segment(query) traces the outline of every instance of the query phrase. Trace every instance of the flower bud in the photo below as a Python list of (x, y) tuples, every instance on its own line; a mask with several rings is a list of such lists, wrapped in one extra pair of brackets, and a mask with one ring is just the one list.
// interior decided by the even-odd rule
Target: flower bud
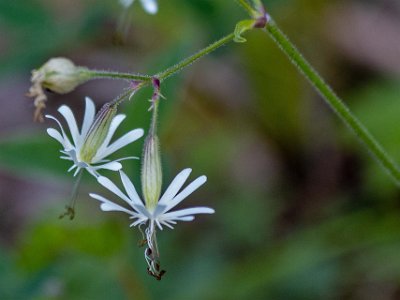
[(142, 190), (147, 209), (152, 212), (156, 208), (160, 195), (161, 191), (162, 179), (162, 172), (160, 158), (158, 137), (154, 134), (150, 133), (147, 137), (144, 144), (141, 179), (142, 185)]
[(31, 81), (34, 83), (39, 82), (42, 87), (50, 90), (57, 93), (64, 94), (73, 91), (76, 87), (84, 82), (89, 79), (88, 73), (86, 68), (81, 67), (77, 67), (73, 62), (68, 59), (59, 57), (61, 58), (53, 58), (48, 61), (40, 68), (32, 72), (32, 76)]
[(73, 62), (65, 58), (52, 58), (37, 70), (33, 70), (31, 80), (32, 84), (27, 95), (29, 97), (34, 98), (34, 104), (36, 108), (34, 115), (34, 120), (37, 121), (43, 122), (42, 110), (46, 107), (45, 103), (47, 98), (44, 92), (44, 88), (54, 92), (62, 94), (70, 92), (76, 88), (80, 84), (90, 79), (90, 76), (87, 68), (75, 66)]
[(94, 121), (90, 127), (79, 153), (80, 159), (85, 162), (90, 163), (93, 158), (96, 154), (98, 150), (105, 140), (109, 131), (111, 123), (117, 111), (117, 106), (106, 103), (101, 109), (96, 116)]

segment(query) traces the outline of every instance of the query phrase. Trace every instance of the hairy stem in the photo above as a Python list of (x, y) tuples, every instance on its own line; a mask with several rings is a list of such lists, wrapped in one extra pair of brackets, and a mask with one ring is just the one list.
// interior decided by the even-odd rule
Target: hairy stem
[(290, 41), (284, 33), (279, 28), (273, 20), (270, 20), (264, 29), (298, 69), (310, 82), (315, 88), (325, 101), (340, 118), (360, 139), (378, 161), (395, 180), (400, 185), (400, 171), (397, 165), (380, 144), (371, 134), (366, 128), (350, 110), (346, 104), (340, 99), (326, 82), (322, 78), (318, 73), (302, 55), (299, 51)]
[(88, 70), (88, 75), (92, 78), (90, 79), (101, 78), (121, 79), (130, 80), (142, 81), (146, 81), (150, 82), (151, 80), (151, 76), (147, 75), (138, 74), (126, 73), (114, 72), (110, 71), (94, 70)]

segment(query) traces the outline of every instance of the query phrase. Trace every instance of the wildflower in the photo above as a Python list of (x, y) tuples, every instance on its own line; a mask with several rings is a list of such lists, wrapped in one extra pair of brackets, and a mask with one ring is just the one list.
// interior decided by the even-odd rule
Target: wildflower
[(105, 158), (116, 151), (140, 138), (144, 133), (142, 129), (131, 130), (119, 139), (110, 144), (110, 142), (116, 130), (126, 116), (121, 114), (115, 115), (117, 109), (115, 105), (109, 103), (105, 104), (95, 117), (95, 106), (93, 102), (90, 98), (86, 97), (86, 107), (81, 131), (79, 132), (75, 118), (70, 108), (65, 105), (61, 106), (58, 110), (64, 117), (68, 125), (72, 139), (72, 143), (66, 134), (60, 122), (54, 117), (50, 115), (46, 115), (47, 118), (52, 119), (57, 122), (60, 128), (61, 132), (53, 128), (48, 128), (47, 133), (52, 137), (62, 144), (63, 148), (61, 151), (64, 155), (59, 158), (72, 161), (73, 164), (68, 171), (76, 169), (74, 176), (81, 172), (80, 170), (85, 169), (95, 177), (99, 177), (98, 170), (105, 169), (116, 171), (120, 170), (123, 166), (118, 162), (125, 159), (131, 159), (137, 157), (127, 157), (111, 161)]
[(112, 181), (105, 177), (101, 176), (97, 178), (98, 182), (110, 191), (114, 193), (129, 205), (129, 208), (124, 207), (105, 198), (99, 195), (91, 193), (91, 197), (101, 202), (100, 208), (104, 211), (120, 211), (129, 214), (130, 218), (134, 220), (131, 226), (138, 226), (141, 232), (140, 226), (147, 224), (145, 231), (145, 238), (143, 242), (148, 244), (144, 254), (148, 267), (147, 272), (159, 281), (165, 272), (160, 267), (159, 253), (156, 236), (156, 227), (162, 230), (164, 226), (171, 228), (179, 221), (190, 221), (194, 220), (194, 215), (199, 214), (211, 214), (215, 211), (208, 207), (197, 207), (171, 211), (171, 210), (193, 192), (206, 182), (206, 176), (200, 176), (180, 192), (179, 192), (189, 176), (191, 172), (190, 168), (185, 169), (178, 174), (161, 197), (162, 176), (162, 172), (158, 138), (156, 133), (157, 129), (158, 106), (161, 95), (160, 90), (160, 82), (157, 78), (153, 78), (153, 85), (154, 91), (151, 101), (152, 118), (150, 128), (144, 144), (143, 153), (141, 181), (144, 201), (139, 197), (133, 184), (124, 172), (120, 170), (120, 175), (126, 194), (121, 191)]
[(31, 79), (32, 85), (27, 94), (28, 97), (34, 98), (34, 104), (36, 108), (34, 115), (34, 120), (43, 122), (42, 110), (45, 108), (45, 102), (47, 98), (44, 92), (45, 89), (61, 94), (64, 94), (73, 91), (77, 86), (90, 79), (89, 73), (88, 73), (86, 68), (82, 67), (77, 67), (71, 60), (60, 57), (58, 58), (53, 58), (48, 61), (41, 67), (37, 70), (33, 70)]
[[(140, 0), (143, 7), (146, 12), (150, 14), (156, 14), (158, 10), (158, 6), (156, 0)], [(134, 1), (135, 0), (120, 0), (120, 2), (124, 7), (128, 8)]]
[(132, 182), (121, 169), (120, 175), (126, 194), (119, 189), (112, 181), (105, 177), (101, 176), (97, 178), (99, 183), (127, 203), (130, 207), (126, 208), (97, 194), (91, 193), (91, 197), (101, 202), (101, 210), (106, 211), (118, 211), (127, 213), (133, 221), (131, 226), (140, 226), (148, 223), (148, 227), (145, 231), (148, 247), (145, 251), (145, 256), (149, 266), (148, 272), (159, 280), (164, 272), (160, 270), (157, 244), (155, 236), (156, 231), (156, 227), (163, 231), (163, 226), (173, 229), (173, 226), (179, 221), (193, 221), (196, 214), (211, 214), (215, 212), (212, 208), (206, 207), (195, 207), (171, 211), (176, 206), (192, 193), (205, 183), (207, 179), (204, 175), (199, 177), (191, 183), (180, 192), (179, 192), (189, 176), (192, 170), (188, 168), (180, 172), (174, 179), (162, 196), (158, 201), (154, 203), (146, 201), (146, 196), (144, 203), (140, 198)]

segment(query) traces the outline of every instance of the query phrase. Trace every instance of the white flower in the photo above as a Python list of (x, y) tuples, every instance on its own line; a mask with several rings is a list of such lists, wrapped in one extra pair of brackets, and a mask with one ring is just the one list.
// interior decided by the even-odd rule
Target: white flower
[(129, 208), (124, 207), (111, 201), (97, 194), (89, 193), (91, 197), (101, 202), (100, 210), (107, 211), (118, 211), (127, 213), (133, 221), (131, 226), (139, 226), (149, 223), (145, 231), (146, 238), (144, 241), (148, 246), (145, 250), (144, 254), (148, 267), (147, 272), (159, 281), (165, 272), (161, 270), (156, 235), (156, 227), (162, 230), (164, 226), (171, 228), (179, 221), (190, 221), (194, 220), (196, 214), (211, 214), (215, 212), (212, 208), (206, 207), (195, 207), (177, 210), (171, 212), (172, 209), (203, 184), (206, 182), (206, 176), (200, 176), (181, 191), (179, 192), (187, 179), (191, 173), (191, 169), (187, 168), (180, 172), (174, 179), (158, 202), (156, 206), (149, 205), (139, 197), (133, 184), (124, 172), (120, 169), (120, 175), (126, 194), (121, 191), (112, 181), (105, 177), (101, 176), (97, 178), (98, 182), (116, 195), (128, 204)]
[[(147, 12), (150, 14), (156, 14), (158, 10), (158, 6), (156, 0), (140, 0), (142, 5), (146, 12)], [(123, 6), (127, 8), (128, 7), (135, 1), (133, 0), (120, 0), (120, 2)]]
[(188, 168), (180, 172), (174, 179), (158, 202), (155, 208), (147, 208), (144, 203), (138, 195), (133, 184), (124, 172), (120, 170), (120, 175), (126, 194), (121, 191), (112, 181), (105, 177), (101, 176), (97, 178), (98, 182), (103, 186), (116, 195), (128, 204), (130, 208), (126, 208), (107, 199), (99, 195), (91, 193), (91, 197), (100, 201), (102, 211), (118, 211), (127, 213), (134, 221), (130, 226), (142, 225), (149, 221), (149, 232), (146, 234), (149, 238), (153, 233), (155, 229), (155, 224), (161, 231), (164, 226), (171, 228), (179, 221), (190, 221), (194, 220), (194, 215), (199, 214), (211, 214), (216, 211), (208, 207), (195, 207), (172, 211), (171, 210), (193, 192), (206, 182), (207, 179), (205, 175), (199, 177), (191, 183), (180, 192), (180, 190), (189, 176), (192, 170)]
[(103, 106), (95, 118), (95, 106), (93, 102), (90, 98), (86, 97), (86, 107), (81, 131), (79, 132), (77, 124), (74, 115), (69, 107), (65, 105), (61, 106), (58, 110), (64, 117), (68, 125), (72, 139), (72, 143), (70, 140), (59, 121), (54, 117), (50, 115), (46, 115), (47, 118), (52, 119), (57, 122), (60, 128), (61, 132), (53, 128), (48, 128), (47, 133), (62, 144), (63, 148), (60, 152), (64, 154), (60, 158), (72, 161), (74, 163), (68, 171), (76, 169), (74, 176), (78, 174), (81, 169), (85, 169), (94, 176), (99, 177), (98, 169), (106, 169), (116, 171), (120, 170), (122, 166), (118, 161), (135, 158), (136, 157), (127, 157), (112, 161), (105, 158), (116, 151), (140, 138), (145, 132), (141, 129), (131, 130), (119, 139), (110, 144), (110, 142), (116, 130), (126, 116), (121, 114), (115, 116), (116, 111), (116, 107), (108, 105)]

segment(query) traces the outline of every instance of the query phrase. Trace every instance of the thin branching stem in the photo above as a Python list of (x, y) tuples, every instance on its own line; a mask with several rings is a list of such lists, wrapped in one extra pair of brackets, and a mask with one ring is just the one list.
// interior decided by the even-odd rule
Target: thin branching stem
[(233, 33), (231, 33), (215, 42), (191, 56), (174, 65), (163, 71), (155, 75), (161, 82), (169, 77), (170, 77), (179, 72), (186, 67), (190, 65), (202, 57), (212, 52), (231, 41), (233, 41), (234, 37), (235, 37)]

